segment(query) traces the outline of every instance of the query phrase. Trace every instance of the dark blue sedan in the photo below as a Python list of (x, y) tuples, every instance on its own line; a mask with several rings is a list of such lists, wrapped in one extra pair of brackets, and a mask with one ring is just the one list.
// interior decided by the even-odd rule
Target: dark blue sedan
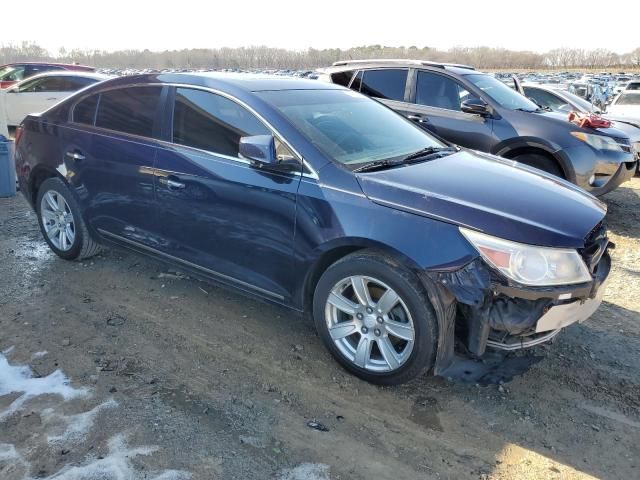
[(568, 324), (587, 319), (599, 304), (610, 267), (603, 203), (573, 185), (529, 167), (516, 166), (510, 161), (443, 143), (380, 103), (342, 87), (308, 80), (215, 74), (165, 74), (119, 78), (87, 88), (44, 113), (27, 117), (16, 133), (16, 163), (21, 189), (35, 210), (45, 239), (55, 254), (69, 261), (93, 256), (103, 244), (113, 244), (161, 259), (210, 280), (312, 315), (321, 338), (335, 358), (348, 370), (372, 383), (391, 384), (402, 382), (424, 371), (440, 374), (453, 363), (455, 338), (465, 351), (481, 357), (487, 348), (514, 350), (547, 341)]

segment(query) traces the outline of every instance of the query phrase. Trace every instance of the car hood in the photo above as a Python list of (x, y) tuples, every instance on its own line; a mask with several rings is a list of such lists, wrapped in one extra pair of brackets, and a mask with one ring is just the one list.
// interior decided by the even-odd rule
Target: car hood
[(607, 114), (612, 117), (618, 118), (622, 120), (628, 121), (632, 121), (634, 123), (640, 123), (640, 106), (628, 105), (629, 106), (620, 105), (618, 106), (614, 105), (610, 105), (607, 109)]
[(372, 201), (385, 206), (463, 226), (506, 239), (523, 243), (552, 247), (581, 248), (587, 236), (606, 214), (606, 206), (596, 198), (562, 179), (499, 157), (468, 150), (437, 159), (375, 172), (357, 174), (357, 178), (365, 195)]
[(623, 138), (627, 136), (624, 130), (616, 123), (612, 123), (610, 127), (604, 128), (582, 128), (578, 125), (568, 121), (568, 114), (564, 112), (546, 112), (537, 114), (549, 119), (552, 119), (559, 123), (563, 124), (573, 131), (593, 131), (607, 136), (619, 138)]

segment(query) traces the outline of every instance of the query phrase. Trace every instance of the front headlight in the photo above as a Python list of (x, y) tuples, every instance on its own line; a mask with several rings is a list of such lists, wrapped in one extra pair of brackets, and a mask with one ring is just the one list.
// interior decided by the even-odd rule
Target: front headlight
[(610, 137), (601, 135), (589, 134), (581, 132), (571, 132), (571, 136), (572, 135), (579, 140), (586, 143), (595, 149), (600, 150), (606, 150), (617, 151), (621, 152), (625, 151), (623, 145), (619, 144), (617, 141)]
[(582, 283), (591, 281), (591, 276), (583, 260), (576, 250), (534, 246), (510, 241), (460, 227), (460, 231), (465, 237), (477, 250), (486, 262), (510, 279), (525, 285), (536, 286), (549, 286)]

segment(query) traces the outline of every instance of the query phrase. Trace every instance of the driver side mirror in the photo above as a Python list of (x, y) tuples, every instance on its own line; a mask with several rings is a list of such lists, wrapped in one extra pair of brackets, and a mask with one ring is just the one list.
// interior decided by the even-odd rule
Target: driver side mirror
[(239, 143), (239, 153), (241, 157), (249, 160), (254, 167), (261, 168), (267, 166), (275, 166), (278, 162), (275, 150), (275, 143), (273, 135), (256, 135), (254, 136), (249, 136), (241, 137)]
[(295, 158), (278, 158), (276, 151), (276, 145), (274, 135), (256, 135), (241, 137), (239, 143), (239, 151), (240, 157), (249, 160), (252, 167), (259, 169), (285, 171), (293, 171), (300, 168), (300, 164)]
[(483, 116), (487, 116), (491, 115), (490, 109), (487, 103), (479, 98), (475, 97), (467, 99), (462, 102), (460, 107), (462, 112), (466, 113), (475, 114)]

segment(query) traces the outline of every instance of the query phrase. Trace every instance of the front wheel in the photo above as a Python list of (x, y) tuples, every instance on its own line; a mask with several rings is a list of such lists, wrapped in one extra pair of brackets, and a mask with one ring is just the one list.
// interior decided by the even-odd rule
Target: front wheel
[(513, 160), (526, 165), (537, 168), (541, 170), (564, 179), (565, 177), (560, 167), (556, 161), (542, 154), (534, 153), (526, 153), (513, 157)]
[(433, 366), (437, 333), (436, 317), (423, 286), (415, 274), (382, 253), (369, 251), (364, 251), (349, 255), (334, 264), (322, 275), (315, 289), (313, 314), (316, 327), (326, 347), (343, 367), (360, 378), (375, 384), (392, 385), (405, 382)]
[(45, 240), (53, 252), (62, 258), (69, 260), (81, 260), (92, 256), (99, 252), (100, 246), (91, 238), (81, 215), (77, 202), (64, 182), (58, 178), (49, 178), (40, 185), (36, 203), (39, 225)]

